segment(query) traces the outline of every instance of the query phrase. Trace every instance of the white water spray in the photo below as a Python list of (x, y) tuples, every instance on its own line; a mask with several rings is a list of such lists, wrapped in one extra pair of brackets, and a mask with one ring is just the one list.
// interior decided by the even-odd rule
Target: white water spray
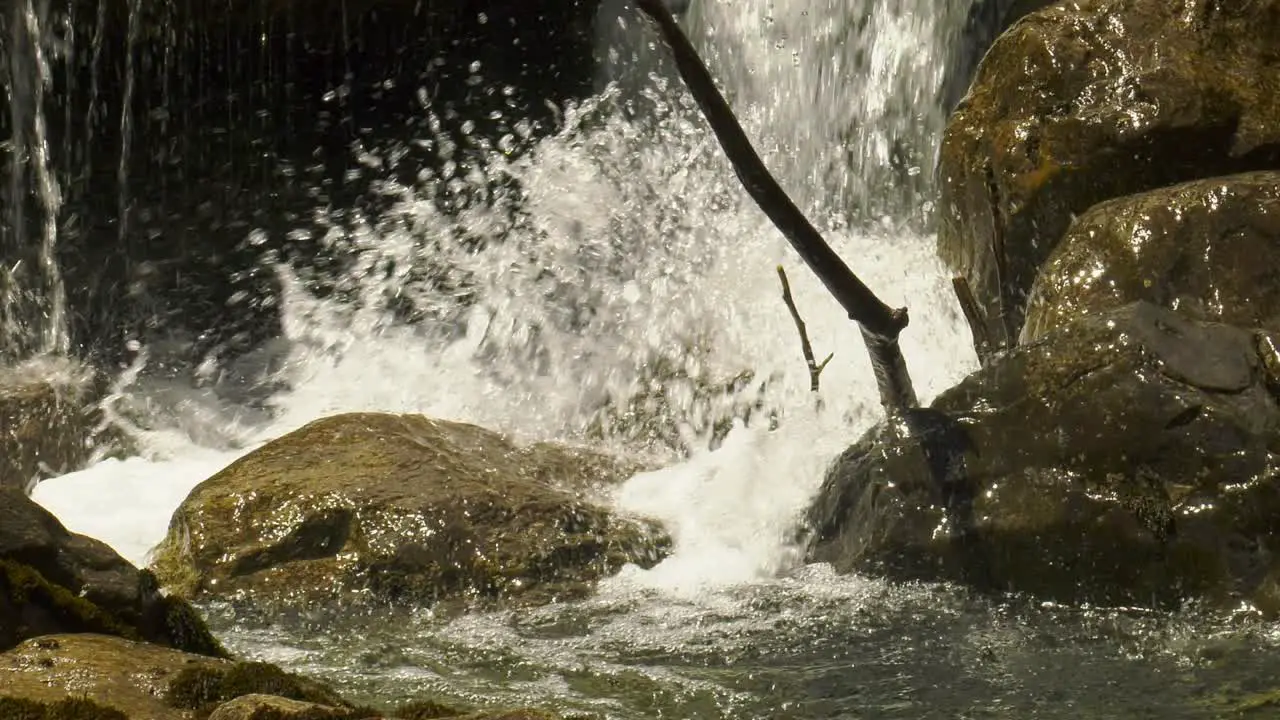
[[(350, 410), (417, 412), (494, 427), (527, 439), (601, 442), (634, 451), (618, 422), (600, 424), (601, 410), (639, 396), (653, 399), (689, 457), (683, 460), (670, 448), (648, 448), (671, 464), (661, 473), (639, 477), (618, 491), (619, 505), (663, 519), (677, 536), (676, 556), (634, 582), (684, 592), (764, 578), (796, 562), (788, 531), (819, 481), (826, 462), (881, 415), (866, 353), (856, 328), (741, 189), (716, 142), (679, 87), (657, 76), (643, 92), (650, 112), (639, 122), (611, 113), (613, 90), (565, 111), (562, 131), (514, 160), (504, 152), (514, 138), (477, 146), (488, 158), (465, 172), (451, 162), (413, 188), (382, 182), (390, 209), (376, 217), (318, 213), (323, 246), (349, 263), (327, 299), (318, 299), (284, 269), (286, 349), (278, 376), (290, 389), (274, 397), (270, 418), (220, 404), (213, 390), (187, 391), (143, 377), (117, 400), (131, 417), (149, 416), (141, 438), (151, 446), (155, 476), (186, 489), (241, 452), (319, 416)], [(928, 238), (890, 220), (852, 228), (836, 198), (813, 216), (836, 250), (890, 305), (911, 307), (913, 322), (901, 339), (919, 394), (926, 400), (973, 367), (967, 338)], [(133, 529), (104, 527), (100, 506), (88, 518), (86, 499), (111, 490), (108, 476), (124, 470), (134, 479), (152, 475), (141, 460), (107, 465), (42, 484), (35, 495), (73, 527), (92, 531), (138, 559), (147, 546)], [(750, 134), (776, 138), (810, 117), (809, 107), (751, 99), (760, 81), (752, 73), (727, 76)], [(822, 378), (825, 410), (817, 413), (794, 326), (781, 297), (774, 267), (781, 262), (790, 271), (794, 294), (819, 354), (836, 354)], [(759, 45), (739, 57), (779, 86), (794, 87), (808, 78), (786, 47), (771, 53)], [(934, 27), (909, 23), (882, 52), (907, 56), (934, 42)], [(711, 24), (703, 43), (724, 49), (755, 42), (744, 27)], [(400, 155), (399, 147), (374, 148), (361, 155), (362, 172), (380, 174)], [(442, 213), (434, 200), (444, 192), (462, 198), (468, 188), (485, 188), (485, 200)], [(751, 417), (712, 452), (714, 431), (747, 406)], [(188, 438), (222, 439), (222, 455), (175, 443), (175, 426)], [(754, 378), (735, 391), (709, 397), (702, 390), (747, 372)], [(818, 203), (820, 185), (791, 176)], [(889, 23), (901, 13), (877, 8), (876, 22)], [(448, 159), (456, 151), (440, 138), (429, 138)], [(898, 83), (892, 74), (865, 82)], [(183, 492), (155, 492), (174, 501)]]

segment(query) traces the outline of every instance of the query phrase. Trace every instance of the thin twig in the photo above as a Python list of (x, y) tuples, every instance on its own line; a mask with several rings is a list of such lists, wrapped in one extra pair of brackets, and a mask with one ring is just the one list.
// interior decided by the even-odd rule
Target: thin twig
[(966, 278), (960, 275), (953, 277), (952, 284), (962, 311), (971, 330), (975, 350), (981, 365), (986, 366), (994, 355), (991, 345), (989, 330), (972, 290)]
[(655, 21), (674, 57), (677, 68), (716, 136), (746, 190), (854, 321), (859, 324), (868, 347), (883, 403), (889, 412), (917, 406), (917, 402), (897, 339), (909, 320), (906, 308), (892, 309), (870, 291), (825, 241), (765, 167), (724, 98), (717, 89), (708, 70), (662, 0), (637, 0), (638, 7)]
[(782, 265), (778, 265), (776, 269), (781, 282), (784, 301), (790, 312), (799, 334), (803, 356), (805, 360), (809, 375), (811, 391), (817, 393), (820, 389), (820, 375), (832, 358), (834, 353), (829, 354), (821, 363), (817, 363), (815, 357), (807, 331), (806, 325), (802, 318), (794, 301), (787, 276)]

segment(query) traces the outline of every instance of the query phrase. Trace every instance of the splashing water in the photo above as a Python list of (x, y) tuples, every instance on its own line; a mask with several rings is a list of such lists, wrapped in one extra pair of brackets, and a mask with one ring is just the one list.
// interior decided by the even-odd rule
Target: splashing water
[[(214, 625), (233, 650), (324, 677), (359, 701), (401, 700), (426, 694), (459, 701), (545, 706), (607, 718), (868, 717), (1140, 717), (1158, 697), (1171, 717), (1210, 717), (1231, 698), (1202, 690), (1276, 676), (1275, 628), (1247, 631), (1191, 617), (1159, 618), (1138, 611), (996, 606), (953, 589), (890, 585), (801, 564), (790, 531), (830, 461), (881, 414), (860, 335), (744, 193), (679, 83), (654, 62), (649, 78), (611, 87), (564, 114), (561, 132), (516, 156), (527, 127), (499, 140), (422, 138), (441, 158), (441, 169), (409, 187), (388, 181), (405, 148), (369, 146), (359, 159), (385, 199), (377, 215), (323, 207), (298, 235), (313, 234), (344, 270), (329, 278), (281, 265), (285, 337), (229, 364), (209, 363), (175, 375), (158, 343), (142, 349), (104, 404), (107, 415), (132, 429), (144, 453), (43, 482), (33, 495), (72, 528), (102, 538), (140, 565), (188, 489), (254, 446), (322, 415), (351, 410), (418, 412), (500, 428), (521, 438), (584, 441), (653, 454), (666, 466), (617, 487), (615, 504), (662, 520), (675, 537), (674, 554), (652, 569), (626, 568), (588, 601), (449, 618), (410, 608), (401, 622), (353, 617), (301, 629), (279, 618), (245, 618), (231, 608), (209, 607)], [(918, 391), (925, 402), (977, 364), (927, 235), (916, 220), (928, 214), (930, 156), (943, 118), (933, 101), (966, 2), (811, 2), (700, 0), (686, 19), (763, 155), (841, 255), (891, 305), (909, 305), (913, 322), (901, 340)], [(818, 354), (833, 353), (817, 405), (774, 269), (784, 264)], [(626, 54), (652, 51), (634, 19), (625, 19)], [(629, 431), (647, 413), (666, 432)]]

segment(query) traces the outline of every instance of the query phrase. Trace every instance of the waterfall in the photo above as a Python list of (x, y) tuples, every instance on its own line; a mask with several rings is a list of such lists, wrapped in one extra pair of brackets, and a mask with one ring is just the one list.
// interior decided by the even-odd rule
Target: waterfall
[[(52, 53), (66, 52), (51, 27), (50, 0), (21, 0), (12, 4), (6, 68), (10, 123), (8, 209), (3, 258), (4, 266), (0, 274), (0, 357), (27, 353), (66, 354), (69, 349), (66, 291), (57, 257), (62, 194), (51, 154), (45, 104), (53, 82)], [(30, 226), (28, 210), (35, 210), (35, 233)]]

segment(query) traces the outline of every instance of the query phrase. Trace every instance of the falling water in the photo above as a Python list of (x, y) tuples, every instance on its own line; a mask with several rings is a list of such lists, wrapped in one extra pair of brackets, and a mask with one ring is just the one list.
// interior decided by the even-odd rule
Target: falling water
[[(3, 322), (0, 326), (0, 353), (11, 355), (26, 351), (62, 355), (69, 350), (66, 291), (57, 258), (59, 212), (62, 204), (61, 191), (51, 157), (44, 102), (53, 82), (50, 53), (64, 51), (48, 28), (50, 0), (24, 0), (13, 4), (8, 60), (10, 122), (9, 213), (6, 244), (5, 267), (0, 279), (4, 284), (0, 299)], [(28, 236), (28, 206), (31, 195), (38, 203), (39, 230), (34, 244)], [(36, 257), (28, 257), (27, 248), (36, 245)], [(23, 267), (30, 262), (34, 268)]]
[(141, 20), (141, 0), (129, 0), (124, 70), (124, 84), (120, 122), (121, 149), (117, 167), (117, 207), (118, 239), (121, 247), (127, 247), (126, 242), (128, 237), (130, 200), (129, 191), (129, 161), (133, 136), (133, 117), (134, 95), (136, 83), (135, 68), (135, 55)]
[(842, 215), (853, 221), (875, 221), (886, 215), (921, 222), (930, 216), (936, 148), (948, 111), (941, 99), (953, 53), (957, 47), (973, 0), (821, 0), (813, 2), (705, 0), (694, 4), (689, 17), (693, 32), (703, 36), (705, 51), (721, 84), (734, 96), (736, 105), (760, 112), (761, 144), (770, 163), (811, 211)]

